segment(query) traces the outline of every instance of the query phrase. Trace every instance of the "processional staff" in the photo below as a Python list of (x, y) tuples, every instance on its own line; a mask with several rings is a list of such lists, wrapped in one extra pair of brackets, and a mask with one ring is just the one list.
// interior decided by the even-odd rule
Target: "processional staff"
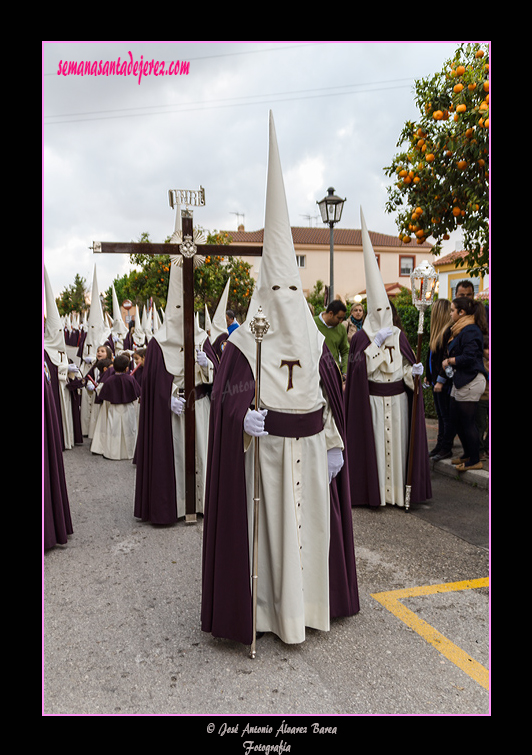
[[(419, 314), (417, 336), (416, 364), (420, 362), (424, 325), (425, 310), (433, 303), (436, 287), (439, 276), (435, 269), (427, 260), (423, 260), (421, 264), (411, 272), (412, 303), (418, 310)], [(414, 375), (414, 388), (408, 461), (407, 480), (405, 496), (405, 511), (409, 511), (411, 494), (413, 463), (415, 440), (417, 407), (420, 385), (419, 375)], [(418, 280), (419, 289), (415, 288)]]
[[(253, 515), (253, 540), (252, 563), (252, 642), (250, 652), (250, 657), (255, 659), (256, 653), (257, 585), (258, 581), (258, 543), (259, 521), (260, 483), (259, 448), (259, 437), (254, 437), (254, 482)], [(257, 313), (250, 323), (250, 330), (255, 335), (256, 351), (255, 390), (255, 410), (260, 411), (260, 387), (261, 365), (261, 348), (263, 338), (269, 328), (269, 324), (260, 306)]]

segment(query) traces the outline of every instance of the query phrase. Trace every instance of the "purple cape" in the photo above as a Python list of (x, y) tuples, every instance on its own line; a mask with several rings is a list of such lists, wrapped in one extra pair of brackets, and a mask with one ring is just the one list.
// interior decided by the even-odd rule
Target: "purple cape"
[(142, 365), (137, 366), (139, 367), (135, 367), (131, 373), (134, 378), (141, 387), (142, 385), (142, 375), (144, 370), (144, 366)]
[(142, 390), (142, 399), (140, 403), (139, 422), (135, 455), (136, 473), (134, 516), (144, 521), (148, 521), (154, 524), (171, 524), (177, 522), (177, 509), (171, 411), (170, 404), (173, 377), (166, 369), (162, 352), (159, 343), (153, 337), (148, 344), (143, 373)]
[(127, 404), (132, 402), (140, 397), (141, 391), (139, 383), (128, 373), (118, 373), (114, 372), (106, 379), (102, 381), (102, 386), (95, 399), (95, 403), (101, 403), (107, 401), (112, 404)]
[(65, 478), (63, 459), (63, 434), (55, 402), (52, 384), (45, 375), (44, 380), (43, 406), (43, 546), (45, 550), (53, 547), (57, 544), (66, 544), (68, 536), (73, 533), (67, 488)]
[[(202, 563), (202, 598), (201, 629), (214, 635), (249, 645), (252, 640), (252, 605), (250, 579), (245, 466), (243, 443), (243, 419), (254, 398), (254, 379), (247, 358), (228, 341), (221, 360), (211, 399), (207, 476), (205, 497), (204, 532)], [(345, 616), (355, 614), (359, 608), (348, 478), (341, 472), (331, 486), (330, 595), (330, 616)], [(331, 369), (332, 355), (320, 360), (320, 374), (335, 416), (342, 415), (341, 378), (336, 368)], [(339, 431), (343, 433), (344, 423), (341, 417), (337, 423)]]
[(226, 340), (227, 342), (228, 334), (226, 333), (221, 333), (215, 340), (212, 344), (212, 348), (216, 356), (218, 363), (221, 360), (225, 346)]
[[(80, 412), (81, 398), (77, 392), (77, 387), (82, 387), (82, 383), (77, 379), (67, 381), (67, 388), (71, 401), (71, 405), (73, 425), (74, 443), (77, 445), (83, 445), (83, 438), (81, 426), (81, 417)], [(47, 365), (51, 382), (52, 392), (53, 397), (60, 422), (62, 442), (61, 443), (64, 450), (64, 438), (62, 428), (61, 403), (60, 398), (59, 389), (58, 368), (50, 359), (46, 351), (44, 351), (44, 359)]]
[(83, 382), (81, 378), (75, 378), (68, 381), (67, 385), (67, 389), (71, 398), (73, 422), (74, 443), (77, 445), (83, 445), (83, 438), (81, 422), (81, 396), (78, 391), (83, 388)]
[[(359, 330), (351, 339), (345, 394), (345, 406), (347, 445), (352, 451), (351, 462), (349, 469), (352, 506), (368, 505), (374, 507), (380, 506), (380, 495), (378, 481), (378, 473), (369, 395), (365, 350), (371, 341), (364, 330)], [(432, 496), (423, 396), (421, 390), (418, 397), (415, 421), (415, 437), (411, 495), (411, 504), (429, 500)], [(415, 356), (405, 334), (400, 332), (400, 352), (412, 365), (415, 361)], [(407, 389), (409, 400), (410, 433), (412, 430), (411, 415), (412, 391)]]

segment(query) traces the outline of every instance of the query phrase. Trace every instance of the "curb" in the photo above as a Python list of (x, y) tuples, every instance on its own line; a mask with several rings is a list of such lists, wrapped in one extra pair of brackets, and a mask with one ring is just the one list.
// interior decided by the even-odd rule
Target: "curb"
[[(489, 471), (484, 469), (480, 470), (472, 470), (464, 472), (457, 472), (455, 466), (452, 464), (450, 458), (436, 462), (431, 462), (431, 469), (435, 472), (458, 480), (464, 483), (484, 489), (489, 489)], [(490, 464), (486, 460), (484, 464)]]

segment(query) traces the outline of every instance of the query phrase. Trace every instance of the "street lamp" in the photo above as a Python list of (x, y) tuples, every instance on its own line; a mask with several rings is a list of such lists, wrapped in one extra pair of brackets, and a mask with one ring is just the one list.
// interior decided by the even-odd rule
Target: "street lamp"
[[(419, 311), (418, 326), (418, 333), (416, 357), (416, 362), (420, 363), (425, 311), (432, 304), (436, 293), (439, 275), (435, 269), (427, 260), (423, 260), (410, 274), (412, 293), (412, 303)], [(410, 504), (413, 470), (413, 462), (415, 442), (417, 406), (420, 389), (420, 378), (417, 374), (414, 379), (414, 389), (412, 405), (412, 419), (408, 459), (407, 478), (405, 497), (405, 511), (409, 511)]]
[(334, 268), (333, 257), (334, 243), (333, 234), (334, 225), (340, 221), (345, 200), (335, 195), (333, 187), (329, 187), (327, 195), (322, 200), (317, 202), (319, 206), (323, 222), (329, 224), (330, 230), (330, 281), (328, 302), (334, 300)]

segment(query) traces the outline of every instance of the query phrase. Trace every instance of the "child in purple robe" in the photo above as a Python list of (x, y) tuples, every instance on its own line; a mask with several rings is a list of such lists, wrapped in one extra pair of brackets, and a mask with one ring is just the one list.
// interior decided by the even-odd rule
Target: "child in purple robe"
[(96, 396), (95, 401), (100, 407), (91, 448), (91, 453), (100, 454), (109, 459), (132, 459), (134, 455), (137, 433), (137, 414), (138, 400), (140, 396), (140, 386), (133, 376), (128, 372), (129, 366), (129, 357), (122, 353), (113, 360), (113, 372), (102, 384)]

